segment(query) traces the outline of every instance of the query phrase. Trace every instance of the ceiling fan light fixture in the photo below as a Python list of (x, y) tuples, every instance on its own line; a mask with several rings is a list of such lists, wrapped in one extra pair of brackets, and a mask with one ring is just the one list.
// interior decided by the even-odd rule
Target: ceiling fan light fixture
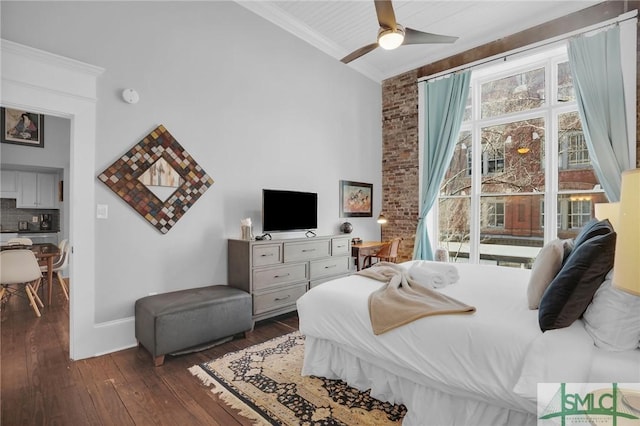
[(392, 50), (397, 48), (403, 43), (405, 35), (404, 29), (401, 25), (397, 24), (396, 30), (389, 28), (380, 28), (378, 36), (378, 45), (382, 48), (386, 50)]

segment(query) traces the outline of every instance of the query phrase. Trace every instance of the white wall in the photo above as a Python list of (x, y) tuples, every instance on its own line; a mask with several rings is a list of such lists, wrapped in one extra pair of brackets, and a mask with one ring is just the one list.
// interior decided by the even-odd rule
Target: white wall
[[(312, 191), (319, 193), (319, 234), (334, 234), (343, 220), (338, 217), (339, 179), (374, 183), (374, 217), (380, 209), (381, 153), (381, 91), (379, 85), (232, 2), (138, 2), (116, 3), (92, 2), (1, 2), (1, 37), (105, 68), (98, 87), (96, 157), (94, 161), (96, 176), (160, 123), (165, 126), (216, 182), (166, 235), (162, 235), (96, 179), (96, 203), (109, 205), (109, 219), (96, 221), (95, 323), (131, 318), (135, 299), (153, 293), (226, 282), (226, 238), (240, 237), (240, 218), (252, 217), (259, 233), (262, 187)], [(380, 230), (374, 218), (350, 219), (355, 228), (354, 236), (376, 240)], [(119, 94), (124, 87), (135, 87), (142, 99), (134, 106), (121, 102)]]

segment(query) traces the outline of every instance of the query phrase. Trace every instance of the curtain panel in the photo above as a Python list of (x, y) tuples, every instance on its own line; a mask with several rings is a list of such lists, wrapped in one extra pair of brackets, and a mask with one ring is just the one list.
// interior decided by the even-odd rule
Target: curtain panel
[(623, 79), (621, 64), (620, 28), (617, 26), (588, 37), (582, 36), (570, 40), (568, 46), (568, 55), (578, 107), (586, 143), (596, 175), (610, 202), (620, 201), (621, 175), (622, 171), (632, 168), (629, 152), (629, 144), (627, 131)]
[(437, 199), (440, 186), (451, 161), (462, 121), (469, 91), (471, 71), (460, 72), (447, 77), (424, 84), (425, 121), (424, 126), (424, 143), (421, 174), (422, 180), (420, 215), (417, 227), (413, 255), (413, 259), (432, 260), (433, 254), (426, 224), (426, 217)]

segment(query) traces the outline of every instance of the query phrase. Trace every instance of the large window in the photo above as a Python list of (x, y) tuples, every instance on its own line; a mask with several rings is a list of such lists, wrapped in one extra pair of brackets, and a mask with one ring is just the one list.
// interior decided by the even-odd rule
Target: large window
[(529, 267), (546, 240), (574, 237), (585, 223), (593, 217), (593, 205), (606, 199), (592, 168), (579, 117), (565, 50), (556, 49), (536, 56), (473, 71), (470, 94), (464, 120), (453, 158), (441, 187), (437, 209), (439, 245), (448, 249), (452, 260)]

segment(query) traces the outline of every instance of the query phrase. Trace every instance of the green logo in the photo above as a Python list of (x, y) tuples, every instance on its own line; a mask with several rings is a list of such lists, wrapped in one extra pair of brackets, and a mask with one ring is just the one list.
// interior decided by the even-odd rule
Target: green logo
[[(539, 417), (540, 420), (559, 419), (562, 426), (569, 424), (577, 424), (610, 425), (617, 426), (619, 419), (640, 420), (640, 407), (635, 406), (637, 397), (640, 393), (636, 390), (620, 389), (617, 383), (612, 383), (610, 388), (603, 388), (581, 393), (568, 391), (566, 383), (561, 383), (559, 388)], [(634, 421), (633, 424), (640, 423)]]

